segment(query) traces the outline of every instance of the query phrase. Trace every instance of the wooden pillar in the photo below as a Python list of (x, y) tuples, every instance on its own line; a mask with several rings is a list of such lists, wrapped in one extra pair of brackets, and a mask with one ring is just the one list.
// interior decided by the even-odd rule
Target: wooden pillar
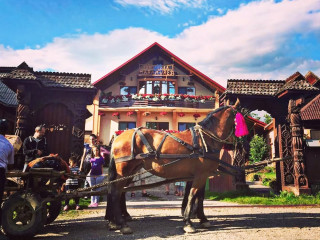
[(308, 179), (305, 173), (306, 173), (304, 158), (302, 138), (303, 138), (303, 131), (302, 122), (300, 114), (301, 106), (304, 101), (303, 97), (296, 100), (290, 100), (289, 103), (288, 108), (290, 123), (292, 138), (292, 145), (294, 172), (294, 183), (296, 190), (296, 194), (306, 193), (307, 194), (311, 193), (309, 186)]
[(178, 126), (177, 113), (176, 111), (173, 111), (172, 116), (172, 130), (178, 130)]
[(21, 139), (22, 141), (30, 134), (29, 130), (30, 124), (30, 112), (31, 112), (30, 108), (31, 94), (26, 88), (27, 87), (23, 85), (19, 85), (17, 89), (16, 97), (19, 104), (17, 109), (17, 113), (16, 128), (15, 135), (18, 135)]
[(142, 125), (142, 112), (140, 111), (135, 112), (137, 113), (137, 116), (136, 127), (141, 127)]
[(215, 109), (219, 108), (220, 106), (220, 102), (219, 101), (220, 95), (218, 91), (216, 91), (215, 94)]

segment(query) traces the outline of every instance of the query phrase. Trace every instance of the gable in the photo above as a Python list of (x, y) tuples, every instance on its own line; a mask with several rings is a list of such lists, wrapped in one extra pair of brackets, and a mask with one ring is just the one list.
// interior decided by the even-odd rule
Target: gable
[(109, 87), (113, 84), (122, 80), (130, 73), (136, 69), (139, 64), (144, 64), (148, 63), (152, 59), (154, 61), (160, 58), (166, 60), (168, 64), (172, 64), (175, 69), (180, 69), (186, 76), (191, 75), (194, 81), (196, 81), (213, 91), (218, 90), (219, 92), (223, 92), (226, 89), (220, 85), (199, 71), (194, 68), (156, 42), (132, 58), (127, 61), (117, 68), (107, 74), (92, 84), (100, 89), (105, 89)]

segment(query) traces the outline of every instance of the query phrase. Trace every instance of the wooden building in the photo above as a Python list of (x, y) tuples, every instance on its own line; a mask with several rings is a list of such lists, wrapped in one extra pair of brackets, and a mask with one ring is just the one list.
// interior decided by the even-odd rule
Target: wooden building
[[(319, 93), (319, 89), (317, 86), (318, 80), (308, 73), (305, 77), (298, 72), (296, 72), (285, 80), (228, 80), (227, 88), (221, 99), (225, 102), (228, 101), (233, 102), (239, 97), (242, 106), (250, 110), (264, 110), (271, 114), (274, 119), (274, 123), (275, 128), (273, 132), (275, 152), (276, 157), (292, 157), (277, 165), (277, 179), (280, 189), (294, 192), (296, 194), (307, 193), (311, 192), (309, 180), (306, 168), (306, 162), (303, 137), (303, 128), (304, 122), (301, 118), (301, 108)], [(318, 161), (318, 159), (314, 158), (310, 161)]]
[(22, 140), (28, 136), (33, 135), (35, 126), (42, 124), (46, 127), (46, 135), (50, 153), (57, 153), (67, 160), (70, 155), (82, 156), (83, 148), (85, 120), (90, 114), (87, 110), (87, 106), (92, 104), (93, 98), (96, 93), (96, 89), (91, 84), (91, 76), (88, 74), (62, 73), (56, 72), (45, 72), (35, 71), (24, 62), (17, 67), (8, 68), (0, 67), (1, 71), (1, 81), (5, 84), (16, 94), (18, 104), (15, 124), (16, 134), (20, 136)]
[[(18, 105), (18, 103), (16, 99), (16, 94), (1, 81), (0, 82), (0, 119), (5, 119), (8, 121), (9, 125), (9, 129), (8, 134), (14, 134), (14, 129), (16, 113), (16, 109)], [(0, 67), (0, 80), (2, 75), (3, 75), (1, 71), (2, 69)]]

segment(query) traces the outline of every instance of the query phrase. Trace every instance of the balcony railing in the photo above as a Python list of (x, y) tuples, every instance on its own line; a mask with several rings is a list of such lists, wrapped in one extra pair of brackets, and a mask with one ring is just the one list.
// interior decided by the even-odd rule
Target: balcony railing
[(144, 94), (142, 95), (126, 95), (103, 97), (100, 98), (100, 107), (110, 107), (114, 108), (125, 107), (174, 107), (197, 108), (208, 108), (213, 109), (215, 106), (215, 100), (213, 96), (193, 96), (176, 94), (172, 95), (164, 94), (166, 95), (148, 95)]

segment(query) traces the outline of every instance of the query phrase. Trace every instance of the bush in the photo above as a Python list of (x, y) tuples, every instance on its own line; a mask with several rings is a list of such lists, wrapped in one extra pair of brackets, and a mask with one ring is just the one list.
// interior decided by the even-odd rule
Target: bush
[(264, 186), (269, 186), (269, 184), (272, 180), (273, 179), (267, 178), (263, 178), (262, 183)]
[(249, 159), (251, 163), (258, 162), (262, 160), (266, 157), (268, 156), (268, 146), (262, 137), (258, 135), (254, 135), (253, 139), (250, 142), (250, 155)]

